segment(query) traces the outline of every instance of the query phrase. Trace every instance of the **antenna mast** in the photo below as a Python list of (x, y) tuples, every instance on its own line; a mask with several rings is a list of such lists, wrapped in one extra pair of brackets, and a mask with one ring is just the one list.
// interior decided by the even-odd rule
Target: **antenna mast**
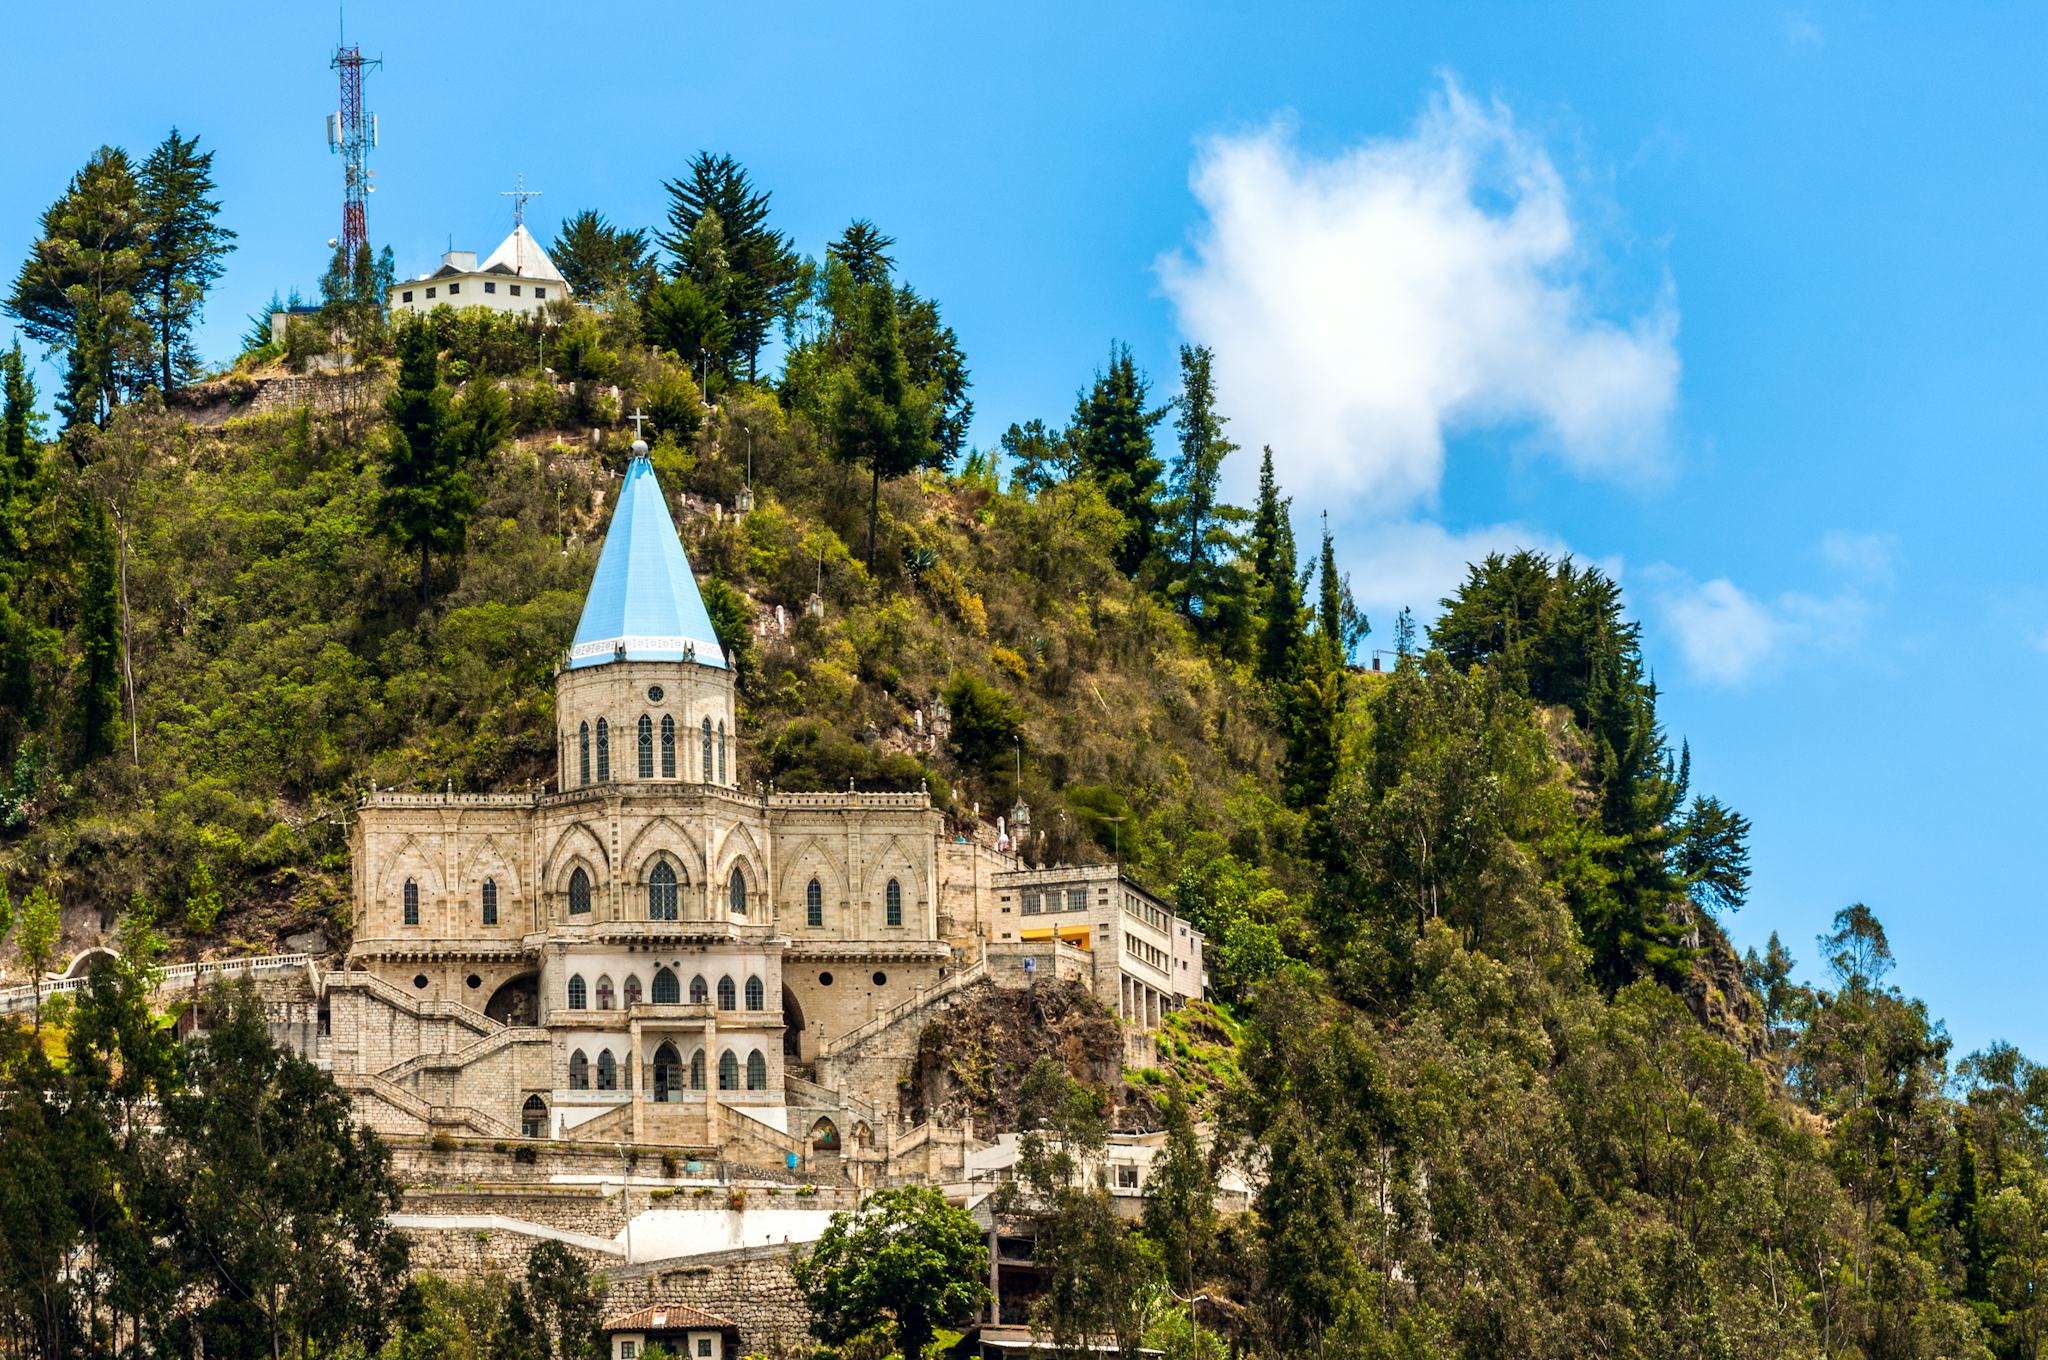
[(375, 114), (365, 114), (363, 107), (363, 78), (366, 71), (381, 66), (381, 59), (364, 59), (359, 46), (348, 44), (341, 38), (329, 66), (339, 72), (339, 109), (329, 116), (327, 132), (330, 150), (343, 158), (345, 195), (339, 244), (351, 269), (360, 250), (367, 244), (366, 199), (374, 187), (367, 163), (368, 153), (378, 145), (378, 126)]

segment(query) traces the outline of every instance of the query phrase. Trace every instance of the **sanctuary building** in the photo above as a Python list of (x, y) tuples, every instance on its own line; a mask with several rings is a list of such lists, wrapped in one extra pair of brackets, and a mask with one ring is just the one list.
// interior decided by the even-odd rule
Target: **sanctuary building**
[(968, 981), (1077, 977), (1140, 1033), (1204, 987), (1201, 936), (1113, 869), (1029, 869), (982, 835), (953, 833), (926, 793), (781, 792), (746, 783), (738, 762), (734, 675), (714, 630), (644, 444), (636, 443), (578, 626), (556, 674), (557, 776), (551, 789), (511, 794), (370, 792), (351, 831), (355, 934), (344, 968), (322, 978), (328, 1064), (366, 1122), (389, 1131), (666, 1143), (765, 1154), (876, 1138), (895, 1108), (905, 1030)]

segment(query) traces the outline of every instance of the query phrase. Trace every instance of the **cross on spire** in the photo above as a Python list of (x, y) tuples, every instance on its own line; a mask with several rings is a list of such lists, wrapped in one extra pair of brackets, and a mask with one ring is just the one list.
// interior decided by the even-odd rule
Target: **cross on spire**
[(630, 418), (635, 425), (636, 440), (641, 439), (643, 434), (642, 427), (643, 422), (647, 419), (636, 405), (636, 409)]
[(540, 196), (545, 191), (531, 191), (524, 189), (523, 171), (516, 176), (516, 188), (511, 191), (501, 191), (501, 196), (513, 197), (515, 201), (515, 227), (523, 225), (525, 201), (529, 198)]

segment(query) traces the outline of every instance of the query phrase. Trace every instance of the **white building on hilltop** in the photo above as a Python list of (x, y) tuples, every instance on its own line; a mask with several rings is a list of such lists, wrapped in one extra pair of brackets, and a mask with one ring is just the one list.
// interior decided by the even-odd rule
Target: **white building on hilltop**
[(447, 251), (438, 269), (394, 285), (386, 301), (390, 314), (428, 313), (440, 305), (455, 308), (482, 307), (516, 316), (538, 312), (549, 303), (569, 298), (571, 290), (547, 254), (521, 222), (480, 266), (475, 251)]

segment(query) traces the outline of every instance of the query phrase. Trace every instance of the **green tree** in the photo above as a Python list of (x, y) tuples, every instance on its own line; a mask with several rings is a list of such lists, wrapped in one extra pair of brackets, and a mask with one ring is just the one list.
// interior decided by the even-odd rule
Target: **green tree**
[(948, 1204), (939, 1191), (924, 1186), (878, 1191), (855, 1209), (835, 1213), (815, 1248), (797, 1260), (794, 1275), (810, 1309), (812, 1334), (827, 1345), (843, 1345), (864, 1335), (885, 1320), (892, 1328), (896, 1354), (912, 1360), (925, 1356), (941, 1323), (965, 1317), (987, 1303), (987, 1252), (975, 1221), (963, 1210)]
[(1170, 408), (1147, 409), (1148, 384), (1137, 368), (1127, 345), (1112, 345), (1108, 369), (1098, 372), (1091, 388), (1080, 396), (1068, 438), (1081, 471), (1097, 482), (1111, 505), (1123, 516), (1129, 527), (1115, 554), (1119, 568), (1133, 577), (1154, 553), (1158, 537), (1160, 480), (1164, 465), (1155, 457), (1152, 431)]
[(950, 714), (949, 748), (963, 768), (985, 776), (1010, 757), (1022, 734), (1023, 712), (1009, 696), (972, 672), (956, 671), (940, 694)]
[(497, 448), (509, 426), (509, 412), (502, 390), (485, 378), (472, 383), (460, 402), (454, 401), (439, 375), (439, 357), (430, 323), (416, 320), (401, 331), (398, 380), (384, 407), (393, 426), (387, 438), (376, 521), (390, 540), (416, 553), (419, 564), (418, 594), (423, 605), (430, 596), (430, 556), (459, 554), (466, 540), (467, 522), (480, 500), (471, 473)]
[[(382, 1338), (408, 1262), (407, 1240), (385, 1221), (401, 1202), (386, 1150), (375, 1133), (354, 1123), (348, 1099), (318, 1067), (271, 1042), (264, 1005), (251, 989), (222, 986), (207, 995), (208, 1030), (185, 1057), (182, 1088), (162, 1101), (162, 1125), (172, 1143), (168, 1173), (181, 1187), (172, 1249), (203, 1304), (193, 1326), (210, 1339), (208, 1353), (326, 1354), (350, 1342), (373, 1349)], [(232, 1349), (221, 1342), (236, 1336), (251, 1344)]]
[(644, 323), (649, 342), (670, 353), (708, 382), (710, 365), (715, 359), (721, 365), (733, 342), (734, 329), (716, 299), (697, 283), (684, 275), (656, 283), (649, 291)]
[(207, 861), (202, 857), (195, 863), (187, 889), (183, 924), (188, 936), (192, 952), (196, 955), (200, 943), (211, 935), (223, 912), (224, 902)]
[(866, 465), (871, 475), (866, 562), (873, 571), (877, 544), (880, 482), (900, 476), (926, 464), (936, 448), (932, 428), (932, 404), (929, 394), (913, 382), (903, 350), (893, 294), (883, 286), (863, 290), (859, 324), (847, 368), (836, 387), (831, 404), (831, 429), (835, 457), (844, 462)]
[(884, 284), (888, 281), (895, 261), (887, 252), (895, 243), (894, 239), (880, 232), (871, 220), (855, 219), (827, 248), (828, 257), (844, 265), (855, 283), (863, 286)]
[(1268, 682), (1284, 682), (1293, 676), (1305, 629), (1302, 585), (1290, 512), (1291, 501), (1280, 496), (1274, 470), (1271, 446), (1264, 447), (1258, 493), (1251, 529), (1254, 577), (1260, 600), (1260, 633), (1257, 652), (1259, 675)]
[(655, 271), (646, 230), (613, 226), (601, 212), (585, 209), (564, 220), (547, 253), (575, 295), (595, 304), (613, 296), (643, 298), (653, 286)]
[(1015, 1180), (996, 1200), (997, 1213), (1029, 1224), (1042, 1290), (1032, 1306), (1032, 1325), (1062, 1357), (1092, 1354), (1103, 1337), (1114, 1339), (1118, 1354), (1132, 1354), (1142, 1337), (1158, 1277), (1121, 1215), (1107, 1186), (1108, 1106), (1100, 1093), (1072, 1078), (1056, 1056), (1039, 1057), (1019, 1085), (1019, 1138)]
[(964, 447), (974, 408), (968, 393), (972, 383), (956, 332), (942, 320), (938, 305), (906, 286), (896, 289), (895, 303), (908, 380), (926, 393), (932, 420), (932, 446), (921, 465), (938, 469), (950, 467)]
[(999, 446), (1010, 468), (1009, 488), (1015, 493), (1030, 497), (1070, 479), (1076, 470), (1075, 454), (1065, 435), (1048, 430), (1042, 420), (1034, 419), (1022, 424), (1013, 423), (1000, 437)]
[(1167, 1141), (1152, 1163), (1147, 1177), (1143, 1222), (1146, 1237), (1155, 1248), (1170, 1283), (1184, 1299), (1191, 1299), (1209, 1266), (1219, 1225), (1216, 1203), (1217, 1182), (1186, 1102), (1177, 1090), (1170, 1093), (1162, 1112)]
[(79, 636), (74, 711), (81, 758), (90, 761), (114, 750), (121, 713), (119, 569), (116, 538), (106, 509), (94, 499), (80, 501), (75, 534), (80, 588)]
[(1222, 433), (1226, 418), (1216, 412), (1212, 374), (1213, 354), (1206, 346), (1182, 346), (1180, 350), (1182, 390), (1175, 402), (1178, 449), (1168, 473), (1165, 534), (1173, 560), (1181, 613), (1191, 616), (1216, 613), (1211, 557), (1219, 547), (1232, 546), (1226, 534), (1223, 543), (1217, 543), (1217, 490), (1223, 461), (1238, 447)]
[(143, 283), (149, 231), (137, 178), (125, 151), (103, 145), (72, 179), (66, 191), (42, 216), (40, 236), (20, 270), (6, 307), (32, 339), (65, 358), (65, 379), (57, 405), (67, 424), (102, 422), (150, 370), (150, 339), (137, 294)]
[[(797, 277), (797, 260), (788, 238), (768, 225), (769, 192), (755, 189), (744, 169), (732, 156), (700, 152), (691, 161), (687, 175), (663, 184), (669, 198), (668, 229), (657, 238), (674, 259), (677, 272), (688, 277), (718, 301), (731, 326), (735, 377), (740, 364), (748, 381), (756, 379), (759, 352), (788, 300)], [(715, 280), (698, 272), (710, 268), (700, 240), (693, 253), (691, 239), (705, 214), (716, 214), (723, 246), (718, 265), (724, 276)]]
[(209, 288), (225, 271), (224, 257), (234, 249), (235, 233), (220, 224), (212, 170), (213, 152), (200, 153), (197, 138), (182, 138), (174, 127), (143, 163), (138, 179), (140, 212), (147, 234), (138, 289), (140, 313), (153, 335), (157, 383), (166, 394), (182, 386), (199, 370), (199, 359), (191, 338)]
[(40, 991), (43, 977), (62, 943), (62, 929), (60, 909), (56, 896), (48, 885), (39, 885), (30, 891), (22, 906), (15, 937), (21, 965), (29, 974), (34, 990), (35, 1026), (40, 1029)]
[(524, 1290), (543, 1335), (549, 1339), (549, 1360), (601, 1360), (606, 1353), (602, 1319), (602, 1281), (595, 1281), (582, 1261), (559, 1242), (538, 1242), (529, 1253)]

